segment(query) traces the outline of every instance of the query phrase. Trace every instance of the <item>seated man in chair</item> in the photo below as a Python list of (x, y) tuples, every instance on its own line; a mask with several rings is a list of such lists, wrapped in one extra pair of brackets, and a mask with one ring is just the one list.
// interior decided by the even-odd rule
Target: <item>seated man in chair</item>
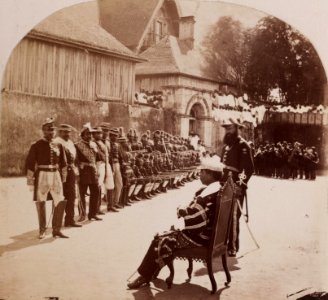
[(183, 217), (185, 225), (184, 230), (176, 230), (174, 229), (161, 235), (156, 235), (153, 240), (141, 264), (138, 269), (139, 277), (127, 285), (131, 289), (136, 289), (150, 282), (158, 273), (161, 268), (172, 261), (174, 252), (176, 249), (200, 247), (208, 245), (211, 235), (212, 228), (214, 220), (215, 208), (215, 204), (221, 187), (220, 182), (224, 166), (220, 161), (219, 156), (215, 156), (203, 159), (200, 167), (200, 181), (206, 186), (197, 192), (192, 202), (185, 208), (178, 208), (177, 212), (178, 218)]

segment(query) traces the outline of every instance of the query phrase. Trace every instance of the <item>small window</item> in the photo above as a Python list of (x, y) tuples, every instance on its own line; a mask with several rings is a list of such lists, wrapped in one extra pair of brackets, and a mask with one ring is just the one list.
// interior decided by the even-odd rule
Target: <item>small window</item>
[(161, 39), (163, 35), (163, 26), (162, 22), (158, 21), (156, 21), (155, 28), (155, 41), (156, 43), (161, 40)]

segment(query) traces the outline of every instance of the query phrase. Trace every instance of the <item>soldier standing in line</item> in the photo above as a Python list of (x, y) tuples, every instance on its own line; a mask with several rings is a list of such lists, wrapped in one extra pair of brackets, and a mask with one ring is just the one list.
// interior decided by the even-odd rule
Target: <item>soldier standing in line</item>
[(241, 210), (246, 194), (247, 184), (254, 171), (254, 167), (253, 158), (251, 154), (251, 150), (247, 142), (239, 134), (239, 129), (244, 126), (238, 122), (230, 118), (227, 123), (222, 125), (225, 129), (224, 144), (221, 159), (224, 165), (223, 176), (222, 181), (225, 182), (230, 174), (235, 184), (235, 195), (240, 205), (240, 209), (237, 201), (235, 204), (229, 237), (228, 248), (228, 252), (229, 256), (236, 256), (236, 254), (239, 250), (239, 221), (241, 214)]
[(97, 216), (98, 201), (99, 193), (98, 172), (96, 164), (99, 159), (98, 149), (96, 144), (92, 140), (92, 134), (94, 131), (91, 127), (90, 122), (84, 125), (80, 135), (81, 135), (81, 140), (75, 144), (77, 151), (77, 157), (79, 168), (80, 178), (79, 185), (80, 189), (81, 207), (82, 205), (80, 216), (81, 214), (81, 221), (85, 219), (86, 215), (86, 202), (85, 198), (88, 188), (90, 192), (89, 205), (88, 219), (91, 220), (93, 219), (97, 221), (103, 220)]
[(104, 215), (104, 214), (101, 210), (102, 192), (104, 191), (104, 187), (106, 174), (106, 145), (103, 143), (102, 138), (103, 132), (101, 127), (95, 127), (93, 130), (93, 137), (94, 141), (97, 146), (98, 154), (97, 168), (98, 176), (98, 183), (99, 187), (97, 207), (97, 214), (100, 215)]
[(112, 212), (118, 212), (118, 210), (113, 207), (113, 198), (114, 182), (113, 173), (111, 165), (111, 158), (110, 154), (111, 152), (111, 148), (109, 138), (110, 123), (103, 122), (100, 126), (102, 129), (102, 141), (105, 146), (106, 146), (105, 150), (106, 160), (106, 165), (105, 171), (106, 171), (104, 188), (105, 188), (104, 194), (105, 193), (106, 193), (105, 197), (107, 204), (107, 211)]
[(66, 202), (64, 199), (63, 190), (63, 185), (66, 181), (67, 175), (67, 162), (64, 147), (60, 144), (59, 144), (54, 141), (55, 131), (54, 120), (50, 117), (42, 124), (43, 138), (32, 144), (26, 160), (27, 178), (27, 184), (34, 190), (33, 200), (35, 201), (38, 215), (39, 225), (39, 238), (42, 239), (45, 237), (46, 227), (46, 200), (53, 200), (53, 208), (54, 206), (52, 224), (53, 231), (52, 233), (53, 237), (69, 238), (61, 232), (61, 229)]
[(315, 180), (316, 178), (316, 172), (317, 166), (319, 162), (319, 156), (314, 145), (310, 149), (310, 153), (311, 153), (310, 157), (311, 162), (310, 167), (310, 178), (311, 180)]
[(131, 151), (131, 148), (125, 136), (123, 135), (117, 139), (120, 144), (121, 148), (122, 159), (121, 168), (122, 180), (123, 184), (120, 201), (122, 206), (131, 206), (132, 201), (129, 201), (128, 192), (129, 194), (129, 189), (131, 182), (131, 177), (133, 177), (133, 170), (131, 169), (129, 152)]
[(63, 183), (63, 190), (66, 202), (67, 200), (65, 211), (65, 221), (64, 223), (65, 227), (82, 227), (82, 225), (76, 223), (74, 219), (74, 213), (76, 194), (77, 182), (79, 179), (79, 173), (78, 168), (76, 164), (76, 158), (77, 158), (75, 145), (71, 139), (71, 133), (73, 129), (72, 125), (65, 124), (61, 124), (58, 129), (58, 134), (59, 136), (55, 138), (55, 141), (63, 146), (66, 154), (67, 162), (67, 178), (65, 183)]
[(119, 129), (114, 127), (114, 128), (110, 129), (109, 134), (110, 138), (111, 154), (110, 152), (113, 173), (114, 177), (114, 182), (113, 203), (113, 207), (115, 208), (119, 208), (119, 209), (123, 208), (119, 203), (120, 198), (122, 190), (123, 184), (122, 176), (121, 171), (122, 155), (122, 151), (120, 146), (117, 140), (120, 134)]

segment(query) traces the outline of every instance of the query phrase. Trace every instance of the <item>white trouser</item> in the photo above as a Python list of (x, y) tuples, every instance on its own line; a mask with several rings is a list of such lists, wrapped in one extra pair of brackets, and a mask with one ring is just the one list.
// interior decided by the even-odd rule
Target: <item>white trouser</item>
[(48, 193), (50, 193), (53, 199), (55, 207), (59, 202), (64, 200), (63, 189), (61, 178), (59, 172), (59, 171), (52, 172), (48, 171), (44, 171), (40, 170), (38, 176), (38, 184), (36, 192), (36, 200), (39, 201), (46, 201)]

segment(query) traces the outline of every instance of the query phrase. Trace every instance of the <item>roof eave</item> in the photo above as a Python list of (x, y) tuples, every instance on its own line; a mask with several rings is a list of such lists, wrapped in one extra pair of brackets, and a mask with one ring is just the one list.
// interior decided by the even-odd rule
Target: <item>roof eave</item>
[(128, 60), (139, 63), (148, 61), (147, 60), (137, 55), (133, 54), (129, 55), (129, 54), (116, 51), (110, 50), (104, 47), (96, 46), (80, 41), (65, 38), (38, 31), (34, 29), (27, 34), (27, 38), (31, 38), (44, 41), (72, 47), (82, 49), (80, 50), (85, 50), (111, 56)]
[(176, 75), (180, 75), (192, 78), (199, 79), (205, 81), (210, 81), (215, 83), (224, 84), (229, 84), (229, 85), (231, 84), (225, 81), (219, 80), (217, 80), (212, 78), (208, 78), (197, 75), (190, 74), (178, 71), (174, 72), (153, 73), (138, 73), (138, 71), (136, 71), (136, 76), (150, 76), (152, 77), (157, 76)]

